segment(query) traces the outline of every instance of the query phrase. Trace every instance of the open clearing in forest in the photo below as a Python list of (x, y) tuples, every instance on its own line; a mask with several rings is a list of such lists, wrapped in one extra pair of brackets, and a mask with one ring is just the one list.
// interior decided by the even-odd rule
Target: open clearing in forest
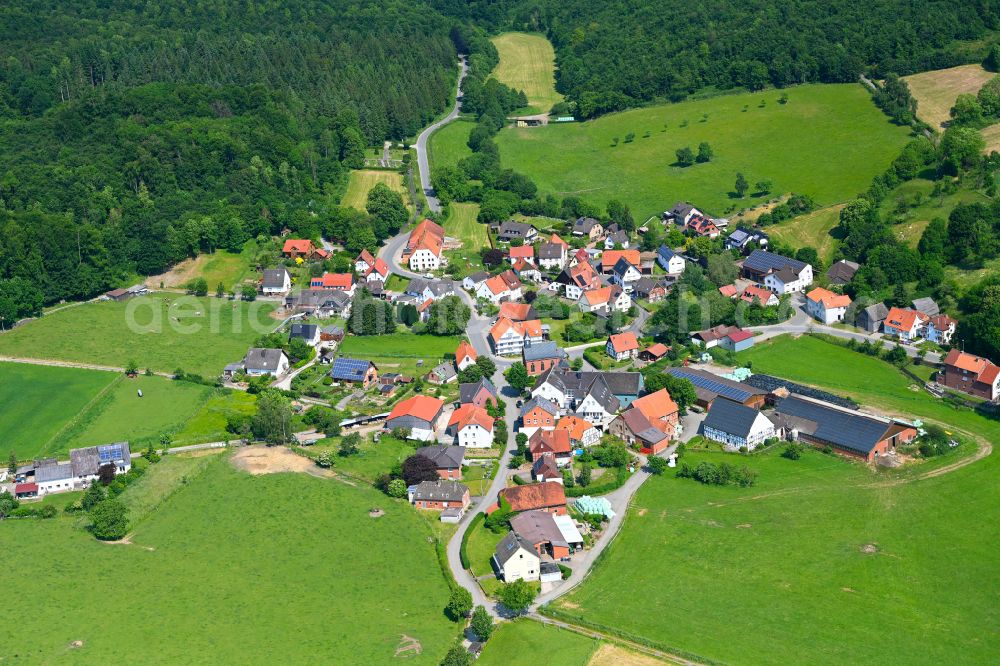
[(347, 189), (341, 202), (341, 206), (352, 207), (362, 212), (366, 210), (368, 192), (379, 183), (383, 183), (403, 196), (403, 202), (410, 208), (408, 195), (405, 188), (403, 175), (395, 171), (373, 170), (355, 170), (350, 172)]
[[(638, 491), (621, 533), (583, 585), (554, 604), (564, 612), (715, 661), (766, 663), (858, 663), (870, 661), (981, 663), (1000, 649), (994, 594), (998, 580), (991, 546), (999, 537), (1000, 487), (990, 481), (1000, 472), (1000, 457), (994, 454), (937, 477), (926, 474), (975, 454), (969, 447), (910, 468), (875, 472), (867, 466), (810, 449), (796, 462), (780, 457), (780, 448), (751, 458), (719, 453), (688, 453), (684, 461), (692, 466), (704, 460), (748, 465), (759, 473), (755, 488), (711, 487), (669, 475), (653, 478)], [(956, 410), (925, 393), (910, 391), (911, 380), (887, 363), (808, 335), (795, 339), (780, 336), (738, 356), (752, 361), (754, 369), (853, 396), (864, 404), (917, 418), (937, 420), (998, 443), (1000, 424), (968, 410)], [(879, 631), (866, 632), (864, 640), (845, 640), (860, 617), (879, 617)], [(670, 577), (647, 562), (666, 555), (670, 559)], [(621, 585), (621, 571), (630, 571), (629, 586)]]
[[(185, 663), (192, 661), (192, 646), (201, 646), (199, 655), (224, 655), (228, 663), (393, 663), (403, 635), (421, 648), (406, 655), (405, 664), (438, 665), (455, 638), (457, 629), (442, 613), (450, 592), (440, 569), (427, 521), (410, 507), (367, 486), (356, 486), (300, 474), (283, 473), (254, 476), (234, 469), (225, 455), (199, 458), (170, 458), (148, 469), (146, 476), (122, 495), (132, 514), (146, 517), (131, 527), (129, 542), (113, 546), (98, 542), (80, 526), (81, 519), (60, 514), (56, 519), (7, 521), (3, 525), (5, 562), (0, 581), (5, 590), (32, 584), (32, 611), (0, 626), (4, 656), (16, 663), (49, 663), (67, 660), (67, 645), (79, 640), (70, 662)], [(114, 572), (116, 593), (100, 594), (82, 581), (94, 579), (94, 572)], [(368, 516), (373, 506), (385, 511), (377, 521)], [(97, 617), (115, 618), (110, 622), (94, 622)]]
[[(868, 187), (872, 178), (890, 164), (908, 139), (909, 129), (894, 125), (872, 102), (869, 93), (859, 84), (801, 85), (780, 91), (734, 94), (631, 110), (580, 123), (551, 124), (540, 128), (503, 128), (497, 138), (503, 166), (532, 177), (542, 193), (578, 197), (602, 207), (612, 198), (627, 203), (638, 221), (660, 213), (679, 200), (691, 201), (710, 214), (722, 216), (789, 192), (811, 195), (820, 206), (842, 203)], [(715, 156), (709, 163), (677, 167), (675, 150), (690, 146), (695, 152), (702, 141), (710, 143)], [(732, 194), (737, 172), (742, 172), (752, 188), (743, 200)], [(772, 181), (771, 194), (752, 196), (753, 185), (762, 180)], [(786, 104), (778, 103), (783, 93), (789, 97)]]
[(516, 90), (522, 90), (527, 97), (529, 106), (517, 112), (519, 115), (547, 113), (555, 103), (562, 101), (563, 97), (555, 89), (555, 53), (552, 45), (542, 34), (515, 32), (507, 32), (491, 39), (499, 54), (499, 63), (491, 75), (501, 82)]
[(446, 235), (460, 239), (463, 244), (462, 248), (464, 252), (478, 253), (480, 249), (489, 245), (487, 225), (478, 222), (479, 205), (475, 203), (466, 203), (454, 202), (449, 205), (449, 215), (443, 225)]
[(837, 242), (833, 232), (839, 222), (839, 214), (844, 205), (838, 204), (816, 210), (801, 216), (765, 228), (764, 231), (776, 240), (796, 248), (807, 247), (814, 247), (823, 260), (829, 262), (836, 248)]
[(939, 70), (924, 72), (903, 77), (917, 103), (917, 116), (932, 127), (941, 128), (950, 118), (950, 111), (959, 95), (967, 93), (976, 94), (982, 86), (997, 74), (986, 71), (980, 64), (970, 64)]

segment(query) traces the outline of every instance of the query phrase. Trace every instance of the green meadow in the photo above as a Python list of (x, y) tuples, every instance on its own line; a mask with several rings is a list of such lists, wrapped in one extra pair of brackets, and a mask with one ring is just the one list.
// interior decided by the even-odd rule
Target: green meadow
[(430, 370), (448, 355), (453, 356), (461, 338), (449, 336), (417, 335), (406, 333), (397, 333), (388, 335), (368, 336), (347, 336), (338, 350), (340, 356), (371, 360), (378, 366), (380, 373), (393, 372), (408, 374), (424, 374)]
[[(394, 501), (368, 487), (293, 473), (253, 476), (233, 469), (226, 455), (189, 459), (183, 470), (172, 458), (162, 467), (152, 465), (145, 478), (123, 496), (134, 516), (148, 515), (136, 525), (128, 544), (105, 544), (93, 539), (74, 518), (8, 521), (2, 526), (6, 567), (0, 573), (0, 585), (9, 590), (31, 588), (22, 597), (32, 608), (0, 627), (3, 656), (12, 663), (294, 663), (437, 664), (459, 633), (442, 611), (450, 594), (436, 557), (426, 521), (403, 502)], [(382, 507), (386, 515), (376, 519), (369, 517), (371, 507)], [(134, 491), (149, 493), (147, 498), (129, 497)]]
[(430, 138), (429, 147), (433, 169), (445, 166), (456, 166), (461, 159), (470, 156), (472, 152), (467, 143), (471, 130), (475, 127), (475, 120), (461, 117), (435, 131)]
[(159, 372), (172, 372), (178, 368), (208, 377), (218, 376), (226, 364), (240, 360), (258, 336), (277, 327), (278, 321), (269, 317), (276, 305), (265, 302), (246, 302), (159, 293), (122, 302), (96, 302), (60, 310), (0, 335), (0, 355), (90, 363), (123, 368), (133, 359), (142, 370), (148, 367)]
[(597, 641), (575, 633), (528, 619), (521, 619), (513, 622), (505, 623), (498, 627), (476, 662), (477, 665), (498, 666), (517, 663), (526, 664), (534, 661), (529, 655), (544, 655), (544, 663), (553, 666), (587, 666), (598, 645)]
[[(742, 458), (722, 453), (688, 453), (684, 462), (725, 461), (748, 465), (760, 474), (755, 488), (715, 487), (671, 476), (650, 479), (637, 493), (621, 533), (584, 584), (553, 605), (557, 611), (708, 660), (753, 663), (985, 663), (1000, 649), (1000, 617), (994, 599), (999, 580), (991, 546), (999, 539), (1000, 488), (992, 481), (1000, 471), (1000, 458), (994, 455), (948, 470), (974, 452), (960, 449), (937, 460), (890, 472), (876, 472), (866, 466), (810, 449), (796, 462), (778, 456), (780, 448), (763, 455)], [(911, 386), (912, 382), (891, 365), (814, 337), (778, 337), (739, 355), (757, 370), (855, 397), (864, 404), (906, 416), (937, 420), (994, 442), (1000, 442), (1000, 422), (950, 407)], [(629, 585), (622, 585), (622, 572), (629, 572)]]
[[(626, 111), (580, 123), (550, 124), (544, 127), (503, 129), (497, 138), (504, 166), (533, 177), (542, 192), (577, 197), (601, 206), (614, 197), (628, 204), (637, 220), (658, 214), (680, 200), (690, 201), (716, 216), (762, 202), (766, 196), (751, 196), (755, 182), (771, 180), (771, 196), (792, 192), (810, 195), (821, 205), (843, 202), (867, 188), (873, 176), (885, 169), (908, 139), (908, 130), (891, 124), (860, 84), (803, 85), (779, 91), (734, 94)], [(688, 146), (695, 151), (703, 140), (709, 142), (715, 155), (710, 162), (686, 167), (675, 166), (677, 149)], [(751, 193), (741, 199), (732, 194), (737, 172), (742, 172), (751, 185)], [(787, 104), (778, 103), (782, 94), (788, 94)]]

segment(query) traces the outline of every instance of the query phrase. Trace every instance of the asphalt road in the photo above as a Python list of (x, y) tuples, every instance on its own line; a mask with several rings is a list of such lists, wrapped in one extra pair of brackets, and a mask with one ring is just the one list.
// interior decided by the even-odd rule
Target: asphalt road
[(460, 56), (460, 72), (456, 89), (454, 106), (447, 116), (429, 126), (421, 132), (417, 139), (415, 147), (417, 154), (421, 186), (426, 197), (429, 209), (433, 212), (440, 212), (442, 208), (431, 185), (430, 170), (428, 155), (428, 141), (431, 135), (438, 129), (454, 120), (460, 114), (461, 84), (467, 72), (467, 65), (465, 56)]

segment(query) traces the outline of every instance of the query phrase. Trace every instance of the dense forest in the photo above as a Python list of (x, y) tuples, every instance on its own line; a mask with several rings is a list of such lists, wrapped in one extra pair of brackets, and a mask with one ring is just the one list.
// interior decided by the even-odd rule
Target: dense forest
[(557, 89), (575, 103), (578, 116), (587, 117), (657, 99), (678, 100), (705, 87), (758, 89), (768, 85), (782, 86), (806, 82), (846, 82), (866, 71), (881, 79), (887, 71), (902, 74), (951, 66), (983, 57), (983, 53), (955, 42), (977, 40), (1000, 24), (1000, 4), (993, 0), (752, 0), (740, 2), (729, 0), (503, 0), (433, 0), (442, 11), (500, 29), (508, 27), (545, 32), (555, 46), (557, 58)]
[(0, 6), (0, 136), (0, 307), (6, 320), (35, 313), (40, 303), (92, 296), (136, 274), (154, 274), (185, 257), (219, 248), (238, 250), (249, 237), (320, 224), (335, 205), (349, 168), (362, 166), (364, 147), (414, 134), (449, 103), (456, 75), (456, 47), (449, 33), (453, 22), (419, 4), (386, 0), (259, 2), (220, 0), (190, 4), (139, 4), (117, 0), (59, 3), (48, 0), (19, 0)]

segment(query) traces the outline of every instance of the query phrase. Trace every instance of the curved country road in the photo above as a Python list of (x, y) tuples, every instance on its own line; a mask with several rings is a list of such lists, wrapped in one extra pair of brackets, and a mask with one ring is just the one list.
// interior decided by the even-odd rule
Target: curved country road
[(428, 152), (428, 141), (430, 137), (436, 130), (457, 118), (460, 112), (461, 90), (461, 84), (467, 72), (467, 63), (464, 55), (460, 55), (460, 69), (453, 108), (444, 118), (430, 125), (421, 132), (414, 147), (416, 148), (421, 186), (426, 197), (429, 209), (433, 212), (441, 212), (441, 206), (431, 185), (430, 170)]

